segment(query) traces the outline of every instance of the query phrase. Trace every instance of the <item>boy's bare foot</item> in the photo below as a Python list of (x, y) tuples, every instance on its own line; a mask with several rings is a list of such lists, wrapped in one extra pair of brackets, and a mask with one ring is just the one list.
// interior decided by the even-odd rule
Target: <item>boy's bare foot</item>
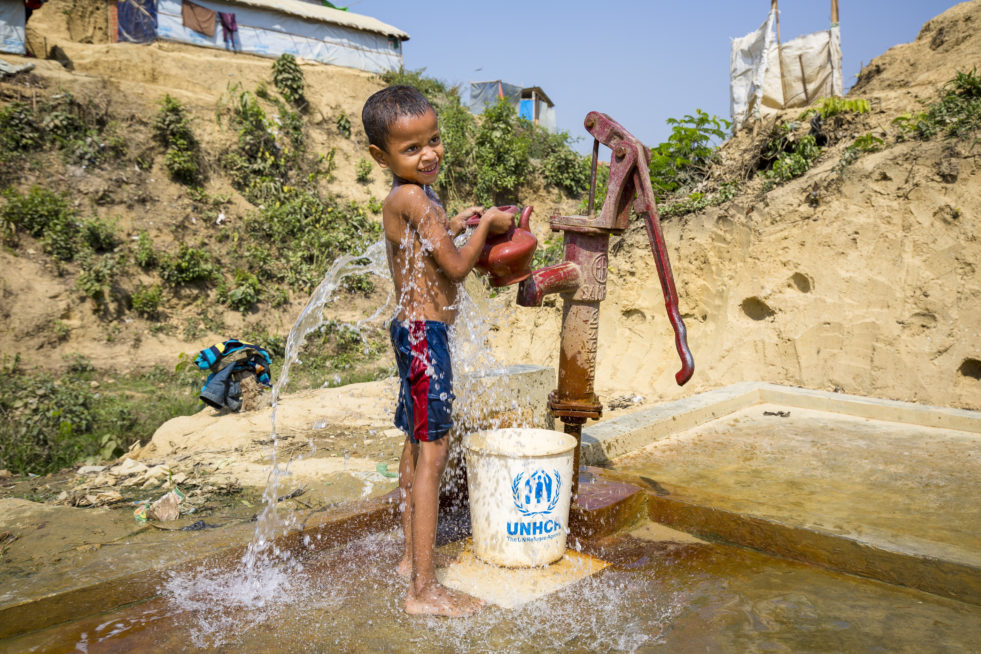
[[(403, 556), (396, 568), (397, 574), (405, 579), (411, 577), (412, 567), (411, 558), (407, 556)], [(437, 551), (433, 555), (434, 567), (441, 568), (448, 566), (456, 560), (456, 557), (449, 555), (449, 554)]]
[(472, 615), (481, 609), (487, 603), (480, 599), (466, 594), (451, 590), (435, 582), (419, 593), (415, 592), (410, 588), (405, 601), (405, 609), (408, 614), (415, 615), (438, 615), (450, 617), (464, 617)]

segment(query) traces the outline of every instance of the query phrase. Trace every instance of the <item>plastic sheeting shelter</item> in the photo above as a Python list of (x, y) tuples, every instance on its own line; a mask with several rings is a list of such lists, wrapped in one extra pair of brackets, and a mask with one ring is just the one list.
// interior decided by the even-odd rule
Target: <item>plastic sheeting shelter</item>
[(235, 14), (237, 29), (230, 43), (226, 44), (220, 22), (210, 36), (186, 26), (182, 18), (182, 0), (117, 0), (118, 41), (150, 42), (158, 38), (201, 46), (228, 49), (254, 54), (276, 57), (285, 53), (309, 60), (379, 73), (398, 69), (403, 65), (402, 42), (409, 39), (409, 34), (371, 17), (354, 14), (299, 0), (193, 0), (195, 4), (208, 10)]
[(822, 97), (843, 95), (840, 34), (838, 19), (837, 0), (832, 0), (832, 20), (830, 29), (801, 36), (784, 43), (780, 42), (777, 3), (773, 0), (769, 14), (761, 27), (746, 36), (731, 40), (730, 81), (731, 115), (735, 130), (745, 123), (786, 108), (803, 107)]
[(11, 1), (3, 0), (0, 4), (0, 52), (22, 55), (26, 53), (25, 34), (25, 7), (22, 0)]
[(118, 0), (116, 8), (118, 30), (117, 40), (121, 42), (150, 43), (156, 39), (157, 31), (157, 23), (156, 0)]
[(513, 106), (520, 116), (553, 132), (556, 128), (554, 104), (540, 87), (522, 87), (497, 80), (482, 82), (470, 82), (470, 111), (475, 114), (480, 114), (489, 106), (496, 104), (500, 99), (505, 98)]

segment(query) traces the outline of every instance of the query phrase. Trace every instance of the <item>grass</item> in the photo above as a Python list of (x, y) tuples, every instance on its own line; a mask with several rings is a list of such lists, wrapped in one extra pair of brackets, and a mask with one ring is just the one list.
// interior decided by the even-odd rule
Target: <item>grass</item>
[(81, 463), (96, 463), (114, 458), (125, 452), (133, 442), (147, 443), (158, 426), (170, 418), (195, 412), (201, 406), (196, 396), (204, 377), (186, 372), (174, 372), (160, 366), (125, 374), (95, 368), (83, 357), (77, 356), (66, 361), (67, 369), (58, 373), (22, 365), (18, 358), (3, 361), (0, 372), (0, 467), (16, 474), (45, 474)]

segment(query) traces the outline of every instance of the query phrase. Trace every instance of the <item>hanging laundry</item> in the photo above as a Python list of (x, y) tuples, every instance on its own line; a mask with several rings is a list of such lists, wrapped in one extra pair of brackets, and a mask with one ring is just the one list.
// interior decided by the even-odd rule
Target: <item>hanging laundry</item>
[(223, 40), (226, 46), (237, 52), (238, 48), (236, 44), (237, 23), (235, 13), (229, 12), (217, 12), (218, 18), (221, 24), (222, 30)]
[(215, 32), (217, 12), (187, 0), (182, 0), (182, 22), (184, 26), (210, 37), (214, 37)]

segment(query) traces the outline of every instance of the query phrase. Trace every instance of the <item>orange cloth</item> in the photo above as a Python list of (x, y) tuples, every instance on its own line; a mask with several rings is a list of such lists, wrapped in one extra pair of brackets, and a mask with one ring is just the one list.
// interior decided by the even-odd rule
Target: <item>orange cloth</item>
[(215, 33), (217, 12), (186, 0), (182, 0), (182, 22), (184, 26), (201, 33), (210, 37), (214, 37)]

